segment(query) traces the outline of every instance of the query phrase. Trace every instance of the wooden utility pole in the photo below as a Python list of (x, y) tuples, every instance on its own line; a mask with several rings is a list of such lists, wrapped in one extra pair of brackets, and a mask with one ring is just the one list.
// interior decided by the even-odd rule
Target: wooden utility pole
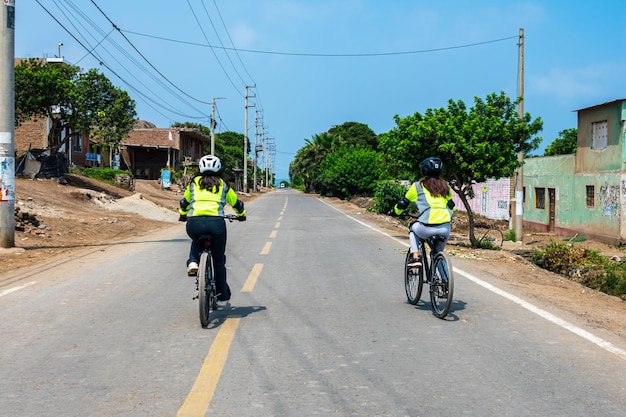
[(215, 118), (215, 100), (218, 99), (226, 99), (223, 97), (217, 97), (212, 99), (212, 108), (210, 124), (210, 131), (211, 137), (210, 135), (211, 143), (211, 155), (215, 155), (215, 129), (217, 125)]
[[(521, 150), (518, 154), (519, 167), (516, 171), (515, 180), (515, 194), (514, 201), (515, 205), (514, 222), (514, 229), (516, 241), (521, 242), (523, 241), (523, 165), (524, 154)], [(518, 70), (518, 98), (520, 98), (518, 106), (518, 115), (520, 120), (523, 120), (524, 114), (524, 33), (524, 29), (520, 27), (519, 34), (519, 47)]]
[(14, 135), (15, 102), (14, 85), (14, 49), (15, 27), (15, 0), (4, 0), (0, 13), (0, 72), (0, 247), (9, 248), (14, 246), (15, 218), (14, 208), (15, 192), (15, 158)]
[(253, 98), (256, 96), (250, 96), (248, 92), (249, 88), (255, 88), (255, 86), (245, 86), (245, 106), (244, 131), (243, 154), (244, 152), (243, 159), (243, 192), (248, 192), (247, 175), (247, 161), (248, 151), (247, 147), (248, 133), (248, 107), (256, 107), (253, 105), (248, 105), (248, 98)]

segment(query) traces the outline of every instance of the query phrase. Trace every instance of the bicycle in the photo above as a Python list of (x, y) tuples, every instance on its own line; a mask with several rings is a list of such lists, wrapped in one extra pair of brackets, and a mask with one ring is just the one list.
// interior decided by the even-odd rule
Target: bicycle
[[(421, 297), (424, 283), (428, 283), (430, 293), (431, 307), (434, 314), (437, 318), (444, 319), (448, 314), (452, 305), (454, 284), (454, 275), (451, 262), (449, 256), (443, 251), (434, 254), (433, 248), (435, 244), (445, 240), (445, 236), (435, 235), (425, 240), (415, 236), (418, 243), (418, 253), (420, 254), (422, 265), (418, 267), (409, 267), (408, 263), (411, 256), (411, 252), (409, 248), (405, 261), (405, 291), (409, 303), (413, 305), (417, 305)], [(404, 214), (405, 217), (417, 218), (416, 216), (408, 214)], [(413, 233), (410, 228), (414, 221), (409, 226), (409, 233)]]
[[(217, 310), (217, 299), (219, 295), (216, 289), (213, 258), (211, 252), (211, 244), (212, 240), (210, 235), (203, 235), (198, 238), (203, 244), (204, 249), (202, 251), (200, 257), (196, 282), (198, 293), (196, 297), (199, 302), (199, 316), (202, 327), (205, 328), (209, 325), (211, 312)], [(235, 220), (242, 221), (246, 219), (233, 214), (228, 214), (222, 217), (231, 222)]]

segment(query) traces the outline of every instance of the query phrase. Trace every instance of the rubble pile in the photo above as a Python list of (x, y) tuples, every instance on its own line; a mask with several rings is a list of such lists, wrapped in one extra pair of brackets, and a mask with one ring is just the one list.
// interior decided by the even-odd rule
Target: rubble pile
[(25, 231), (28, 226), (29, 231), (36, 234), (41, 234), (46, 227), (39, 221), (35, 215), (27, 212), (21, 211), (20, 207), (16, 206), (14, 209), (15, 215), (15, 231)]

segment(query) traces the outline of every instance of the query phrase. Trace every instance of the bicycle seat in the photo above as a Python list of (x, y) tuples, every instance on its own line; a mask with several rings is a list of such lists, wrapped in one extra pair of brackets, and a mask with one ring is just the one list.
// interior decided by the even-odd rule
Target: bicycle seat
[(212, 240), (212, 236), (210, 235), (200, 235), (198, 238), (199, 241), (204, 242), (210, 242)]
[(430, 237), (429, 236), (428, 240), (434, 243), (438, 242), (442, 242), (446, 240), (446, 236), (442, 235), (434, 235)]

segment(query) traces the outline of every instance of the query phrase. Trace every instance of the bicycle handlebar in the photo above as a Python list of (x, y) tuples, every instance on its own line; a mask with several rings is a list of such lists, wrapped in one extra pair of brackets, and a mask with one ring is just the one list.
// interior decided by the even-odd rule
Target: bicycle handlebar
[(235, 214), (227, 214), (223, 216), (220, 217), (222, 217), (229, 220), (231, 222), (235, 220), (240, 221), (246, 221), (246, 216), (239, 216)]
[[(239, 216), (235, 214), (227, 214), (223, 216), (214, 216), (226, 219), (233, 223), (234, 220), (241, 221), (246, 221), (246, 216)], [(188, 218), (186, 215), (180, 215), (179, 217), (179, 221), (184, 222), (186, 222)]]

